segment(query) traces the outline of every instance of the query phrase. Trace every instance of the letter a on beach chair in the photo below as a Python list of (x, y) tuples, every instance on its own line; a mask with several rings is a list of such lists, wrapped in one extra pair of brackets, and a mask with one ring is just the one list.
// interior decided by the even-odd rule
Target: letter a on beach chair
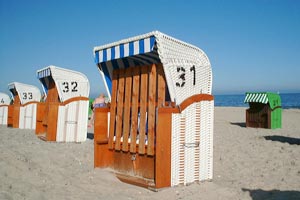
[(8, 107), (10, 104), (11, 99), (10, 98), (7, 94), (3, 93), (0, 92), (0, 125), (7, 125), (8, 113)]
[(94, 48), (95, 61), (104, 80), (110, 100), (110, 106), (106, 108), (95, 108), (94, 148), (94, 166), (104, 168), (108, 167), (114, 170), (120, 180), (130, 183), (154, 189), (166, 187), (212, 179), (213, 149), (213, 112), (214, 102), (211, 94), (212, 78), (211, 66), (208, 58), (201, 49), (166, 35), (157, 31)]
[(74, 71), (53, 66), (49, 66), (37, 71), (37, 76), (42, 85), (46, 96), (44, 102), (39, 103), (39, 112), (37, 116), (37, 125), (36, 134), (42, 139), (47, 141), (68, 142), (82, 142), (86, 140), (87, 136), (87, 123), (88, 119), (89, 93), (90, 88), (88, 79), (84, 74)]
[(35, 129), (36, 127), (36, 121), (37, 105), (40, 101), (41, 97), (41, 93), (40, 91), (36, 86), (30, 85), (25, 84), (17, 82), (13, 82), (8, 85), (8, 87), (13, 97), (13, 104), (9, 105), (8, 112), (8, 126), (10, 127), (24, 129)]

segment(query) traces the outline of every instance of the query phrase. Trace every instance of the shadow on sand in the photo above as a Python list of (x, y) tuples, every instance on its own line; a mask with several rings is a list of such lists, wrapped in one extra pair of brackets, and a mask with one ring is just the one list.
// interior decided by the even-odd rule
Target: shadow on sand
[(250, 189), (242, 188), (242, 191), (247, 192), (249, 192), (250, 195), (253, 200), (293, 200), (300, 199), (300, 191), (290, 191), (272, 190), (268, 191), (259, 189), (252, 190)]
[(300, 139), (296, 138), (281, 136), (275, 135), (271, 135), (273, 136), (265, 136), (263, 137), (267, 140), (270, 140), (284, 143), (288, 143), (292, 145), (297, 144), (295, 145), (300, 145)]
[(230, 122), (230, 124), (242, 127), (244, 127), (242, 128), (246, 127), (246, 123), (244, 122)]
[(93, 140), (94, 138), (94, 134), (92, 133), (87, 133), (87, 139)]

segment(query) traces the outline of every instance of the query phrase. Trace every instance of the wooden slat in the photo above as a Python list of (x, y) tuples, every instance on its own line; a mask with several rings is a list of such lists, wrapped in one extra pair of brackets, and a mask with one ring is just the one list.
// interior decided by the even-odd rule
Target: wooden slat
[(118, 88), (117, 99), (117, 107), (116, 126), (116, 135), (115, 146), (115, 150), (120, 150), (121, 144), (122, 131), (123, 117), (123, 111), (124, 95), (125, 77), (125, 73), (124, 69), (120, 69), (119, 72)]
[(131, 105), (130, 107), (131, 102), (131, 98), (132, 94), (131, 95), (132, 87), (132, 74), (133, 68), (131, 67), (132, 68), (128, 68), (125, 73), (125, 96), (124, 109), (123, 128), (123, 139), (122, 150), (126, 152), (128, 151), (128, 140), (130, 128), (130, 111)]
[(49, 83), (48, 94), (46, 99), (46, 103), (53, 102), (59, 102), (59, 96), (56, 85), (54, 81), (50, 81)]
[(47, 131), (46, 135), (47, 141), (56, 141), (57, 128), (58, 114), (59, 103), (57, 102), (49, 102), (48, 118), (47, 125)]
[(158, 84), (157, 89), (158, 89), (157, 96), (158, 94), (157, 98), (157, 102), (158, 102), (157, 106), (159, 107), (163, 107), (163, 105), (165, 105), (166, 88), (166, 84), (163, 68), (162, 64), (161, 63), (157, 65), (157, 70), (158, 78), (157, 76), (158, 82), (157, 80)]
[(111, 95), (111, 99), (110, 116), (109, 133), (109, 141), (108, 145), (109, 149), (113, 149), (114, 139), (115, 125), (116, 107), (117, 92), (118, 80), (118, 75), (117, 70), (114, 70), (113, 73), (112, 88)]
[(156, 82), (157, 78), (156, 67), (154, 63), (151, 67), (151, 69), (149, 79), (149, 93), (148, 112), (148, 138), (147, 155), (154, 155), (154, 146), (155, 128), (155, 116), (156, 112), (155, 108), (156, 104)]
[(113, 151), (108, 149), (108, 133), (107, 135), (108, 129), (108, 115), (109, 109), (107, 108), (97, 108), (96, 107), (95, 112), (94, 137), (94, 167), (100, 167), (102, 168), (107, 167), (111, 167), (111, 166), (113, 162)]
[(107, 108), (95, 108), (94, 113), (94, 140), (95, 142), (104, 141), (108, 140), (108, 133), (107, 135), (108, 129), (108, 115), (109, 109)]
[(15, 128), (19, 128), (19, 122), (20, 106), (21, 103), (20, 100), (19, 96), (16, 92), (16, 95), (14, 97), (14, 102), (13, 106), (12, 119), (13, 117), (12, 123), (12, 127)]
[(11, 127), (15, 128), (19, 128), (19, 124), (20, 112), (20, 107), (22, 107), (18, 104), (14, 104), (13, 109), (14, 109), (13, 112), (13, 126)]
[(143, 66), (141, 69), (141, 77), (140, 102), (140, 117), (139, 136), (139, 152), (140, 154), (144, 154), (145, 152), (145, 137), (146, 121), (147, 103), (148, 84), (148, 66)]
[(139, 98), (140, 80), (140, 68), (136, 67), (133, 70), (133, 86), (132, 97), (131, 122), (131, 134), (130, 138), (131, 138), (130, 148), (130, 152), (132, 153), (136, 153), (136, 142), (138, 123), (138, 110)]
[(17, 105), (21, 104), (20, 100), (19, 95), (15, 95), (14, 98), (14, 103), (12, 104)]
[(156, 136), (156, 153), (155, 158), (156, 156), (155, 175), (155, 187), (158, 188), (167, 187), (171, 186), (171, 134), (172, 126), (171, 128), (172, 118), (172, 113), (174, 109), (172, 108), (159, 108), (158, 111), (158, 120)]
[(46, 104), (43, 102), (39, 102), (37, 105), (36, 122), (36, 126), (35, 133), (37, 134), (44, 133), (45, 131), (44, 127), (43, 126), (43, 120), (45, 113)]
[[(50, 119), (49, 115), (50, 105), (52, 103), (59, 103), (59, 96), (55, 82), (53, 80), (49, 82), (49, 85), (47, 97), (45, 102), (45, 106), (44, 115), (42, 122), (43, 126), (43, 130), (46, 132), (46, 136), (48, 133), (48, 129), (49, 125), (48, 122)], [(50, 127), (50, 133), (52, 129)], [(48, 136), (45, 137), (48, 138)]]

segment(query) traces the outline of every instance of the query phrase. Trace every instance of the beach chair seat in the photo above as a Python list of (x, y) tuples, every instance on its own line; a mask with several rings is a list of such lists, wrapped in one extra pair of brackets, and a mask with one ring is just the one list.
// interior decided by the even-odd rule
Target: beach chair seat
[[(120, 180), (141, 186), (155, 189), (206, 180), (212, 179), (212, 169), (213, 97), (211, 93), (211, 70), (209, 62), (202, 50), (183, 42), (156, 31), (99, 47), (94, 48), (96, 62), (105, 81), (107, 92), (110, 98), (110, 108), (95, 108), (94, 151), (94, 167), (112, 168)], [(174, 61), (177, 63), (171, 63), (167, 61)]]

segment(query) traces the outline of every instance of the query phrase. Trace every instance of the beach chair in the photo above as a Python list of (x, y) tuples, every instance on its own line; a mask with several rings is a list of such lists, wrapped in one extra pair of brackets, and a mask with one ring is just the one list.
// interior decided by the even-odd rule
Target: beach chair
[(6, 124), (10, 127), (24, 129), (35, 129), (36, 127), (36, 122), (37, 104), (40, 102), (41, 96), (40, 90), (35, 86), (17, 82), (13, 82), (8, 85), (8, 86), (13, 98), (13, 104), (8, 106), (8, 124)]
[(113, 169), (119, 179), (125, 182), (155, 189), (212, 179), (213, 165), (213, 117), (214, 99), (211, 94), (212, 78), (211, 66), (208, 58), (202, 50), (194, 46), (166, 35), (156, 31), (94, 48), (95, 61), (104, 80), (110, 100), (110, 106), (106, 108), (95, 108), (94, 145), (94, 167)]
[(249, 103), (249, 107), (246, 111), (246, 127), (262, 128), (266, 128), (271, 129), (281, 128), (282, 120), (282, 116), (281, 99), (279, 94), (268, 92), (247, 92), (245, 96), (244, 103)]
[(9, 96), (7, 94), (3, 93), (0, 92), (0, 125), (7, 125), (8, 113), (8, 107), (10, 104), (11, 100)]
[(45, 96), (44, 102), (39, 103), (38, 107), (40, 108), (37, 117), (37, 122), (36, 134), (42, 139), (46, 141), (67, 142), (81, 142), (86, 141), (87, 135), (88, 110), (89, 102), (89, 93), (90, 87), (89, 82), (86, 76), (79, 72), (53, 66), (49, 66), (37, 71), (37, 76), (41, 83), (44, 90)]

